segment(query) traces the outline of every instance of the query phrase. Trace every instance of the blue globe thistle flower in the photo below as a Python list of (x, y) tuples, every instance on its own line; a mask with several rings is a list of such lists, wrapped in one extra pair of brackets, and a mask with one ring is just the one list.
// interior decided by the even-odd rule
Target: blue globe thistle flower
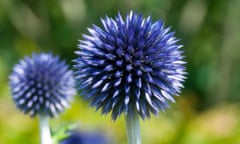
[(69, 68), (65, 61), (61, 61), (58, 56), (54, 56), (49, 53), (42, 53), (40, 54), (32, 54), (32, 57), (26, 57), (13, 67), (13, 71), (9, 77), (10, 82), (10, 86), (13, 99), (19, 109), (25, 113), (34, 116), (38, 114), (54, 117), (55, 116), (69, 106), (69, 103), (76, 91), (74, 87), (75, 83), (73, 76), (73, 72)]
[(127, 115), (132, 115), (135, 109), (142, 119), (150, 116), (151, 112), (156, 115), (159, 111), (169, 107), (168, 101), (174, 102), (173, 95), (178, 95), (183, 86), (182, 84), (185, 79), (185, 71), (183, 51), (179, 48), (183, 46), (178, 44), (178, 39), (174, 36), (174, 32), (171, 32), (169, 27), (165, 27), (162, 21), (153, 22), (150, 16), (143, 18), (141, 14), (130, 12), (124, 20), (120, 14), (114, 19), (109, 17), (107, 17), (101, 20), (103, 28), (101, 28), (95, 25), (88, 29), (89, 33), (88, 35), (83, 34), (83, 38), (78, 45), (79, 49), (76, 53), (78, 58), (74, 60), (75, 64), (77, 84), (82, 94), (91, 101), (91, 105), (102, 110), (103, 115), (111, 112), (113, 121), (123, 112)]
[(74, 131), (70, 132), (70, 133), (69, 137), (66, 138), (61, 141), (60, 140), (60, 144), (109, 144), (109, 143), (105, 136), (99, 133), (85, 133), (77, 131)]

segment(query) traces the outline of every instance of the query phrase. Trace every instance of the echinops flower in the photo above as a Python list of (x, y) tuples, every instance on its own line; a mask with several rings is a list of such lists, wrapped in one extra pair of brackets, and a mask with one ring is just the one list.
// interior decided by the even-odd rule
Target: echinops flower
[(57, 115), (65, 109), (65, 107), (68, 107), (73, 95), (76, 93), (75, 86), (75, 82), (73, 76), (73, 72), (69, 68), (65, 61), (61, 61), (58, 56), (54, 56), (50, 53), (42, 53), (38, 54), (32, 54), (32, 57), (26, 57), (19, 62), (19, 63), (15, 65), (11, 74), (9, 77), (10, 82), (10, 86), (13, 99), (18, 108), (25, 113), (30, 114), (32, 117), (39, 114), (48, 116), (53, 117)]
[(169, 27), (165, 27), (163, 22), (159, 20), (155, 22), (153, 22), (151, 17), (143, 18), (141, 14), (130, 12), (125, 19), (119, 14), (114, 18), (107, 17), (101, 20), (103, 28), (94, 25), (90, 28), (88, 28), (89, 34), (84, 34), (83, 37), (78, 46), (79, 50), (76, 51), (78, 58), (74, 60), (75, 64), (76, 74), (77, 86), (81, 93), (86, 98), (90, 100), (92, 106), (96, 107), (97, 110), (101, 109), (103, 114), (111, 113), (113, 121), (124, 112), (127, 115), (132, 115), (135, 111), (143, 118), (150, 117), (151, 113), (156, 115), (159, 111), (169, 107), (169, 101), (174, 102), (173, 95), (178, 95), (183, 86), (182, 84), (185, 79), (186, 72), (185, 71), (183, 51), (179, 48), (183, 46), (178, 44), (179, 39), (174, 36), (174, 32), (171, 32)]
[(102, 134), (94, 132), (95, 133), (89, 133), (77, 131), (71, 131), (70, 133), (69, 131), (69, 136), (61, 141), (60, 142), (59, 144), (110, 144), (108, 139)]

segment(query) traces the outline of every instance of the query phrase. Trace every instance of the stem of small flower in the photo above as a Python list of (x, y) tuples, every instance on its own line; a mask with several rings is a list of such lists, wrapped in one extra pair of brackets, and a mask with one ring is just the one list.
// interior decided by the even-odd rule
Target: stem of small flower
[(139, 121), (139, 117), (136, 111), (131, 116), (127, 115), (125, 117), (126, 124), (127, 136), (128, 140), (128, 144), (141, 144), (141, 137), (140, 130)]
[(41, 144), (52, 144), (51, 134), (50, 133), (50, 129), (48, 121), (48, 116), (43, 115), (39, 115), (39, 124), (40, 130), (41, 140)]

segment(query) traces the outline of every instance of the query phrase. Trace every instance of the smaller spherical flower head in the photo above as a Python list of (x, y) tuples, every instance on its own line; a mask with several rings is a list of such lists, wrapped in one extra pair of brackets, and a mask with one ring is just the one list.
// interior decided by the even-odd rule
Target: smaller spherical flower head
[(73, 61), (75, 61), (76, 77), (78, 87), (84, 96), (91, 101), (91, 105), (97, 109), (101, 108), (104, 115), (111, 112), (113, 121), (123, 112), (127, 115), (132, 115), (136, 111), (142, 118), (149, 117), (151, 113), (158, 114), (159, 111), (169, 107), (168, 101), (174, 102), (173, 95), (178, 95), (183, 86), (182, 84), (185, 79), (186, 74), (181, 47), (178, 43), (179, 40), (174, 36), (174, 32), (171, 32), (169, 27), (165, 27), (162, 21), (153, 22), (150, 16), (143, 18), (141, 14), (130, 12), (124, 20), (120, 14), (115, 19), (108, 17), (101, 20), (103, 27), (103, 29), (95, 25), (88, 29), (89, 33), (88, 35), (83, 35), (83, 40), (80, 40), (79, 49), (76, 53), (79, 57)]
[(110, 144), (108, 140), (105, 136), (100, 133), (85, 133), (77, 131), (70, 131), (72, 132), (68, 132), (70, 133), (69, 137), (66, 138), (61, 141), (60, 140), (60, 144)]
[(65, 61), (61, 61), (58, 56), (54, 56), (50, 53), (42, 53), (38, 54), (32, 54), (32, 57), (26, 57), (19, 62), (19, 63), (14, 66), (13, 71), (9, 77), (10, 82), (10, 86), (13, 99), (19, 109), (25, 113), (34, 116), (38, 114), (44, 115), (48, 116), (53, 117), (57, 115), (61, 112), (67, 107), (68, 107), (71, 100), (76, 91), (75, 88), (75, 83), (72, 72), (69, 68)]

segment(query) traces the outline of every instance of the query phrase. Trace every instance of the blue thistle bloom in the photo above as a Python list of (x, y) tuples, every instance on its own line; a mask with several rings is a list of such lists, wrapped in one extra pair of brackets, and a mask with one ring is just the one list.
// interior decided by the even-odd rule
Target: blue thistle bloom
[(43, 53), (39, 54), (32, 54), (32, 57), (26, 57), (19, 62), (19, 63), (14, 66), (13, 71), (9, 77), (10, 82), (10, 86), (13, 99), (19, 109), (25, 113), (34, 116), (38, 114), (54, 117), (55, 116), (69, 106), (69, 103), (76, 91), (74, 87), (75, 83), (73, 76), (73, 71), (69, 70), (68, 66), (65, 62), (60, 60), (58, 56), (54, 56), (49, 53)]
[(169, 107), (168, 101), (174, 102), (173, 95), (178, 95), (183, 87), (182, 83), (185, 79), (186, 74), (181, 47), (178, 43), (179, 40), (174, 36), (174, 32), (171, 32), (169, 27), (165, 27), (162, 21), (153, 22), (150, 16), (143, 18), (141, 14), (130, 12), (124, 20), (120, 14), (114, 19), (109, 17), (107, 17), (101, 20), (103, 28), (101, 28), (95, 25), (88, 29), (89, 33), (88, 35), (83, 34), (83, 38), (78, 45), (79, 49), (76, 53), (78, 58), (74, 60), (75, 64), (77, 85), (83, 95), (91, 101), (91, 105), (102, 110), (103, 115), (111, 112), (113, 121), (123, 112), (127, 115), (132, 115), (135, 109), (142, 118), (150, 117), (151, 113), (156, 115), (159, 111)]
[(104, 135), (97, 133), (85, 133), (77, 131), (72, 131), (74, 132), (70, 132), (70, 136), (64, 139), (59, 143), (62, 144), (109, 144), (108, 140), (104, 137)]

